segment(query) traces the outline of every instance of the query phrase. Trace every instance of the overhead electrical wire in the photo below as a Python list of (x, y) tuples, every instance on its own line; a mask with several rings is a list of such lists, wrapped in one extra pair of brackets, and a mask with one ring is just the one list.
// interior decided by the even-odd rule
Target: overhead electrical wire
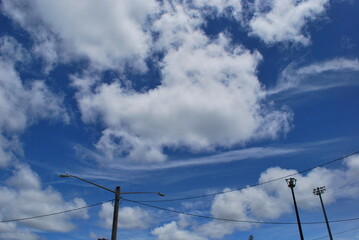
[(52, 216), (55, 215), (67, 213), (74, 211), (76, 211), (92, 207), (100, 205), (104, 203), (110, 202), (114, 200), (112, 199), (110, 200), (101, 202), (85, 206), (72, 209), (62, 211), (58, 212), (41, 215), (29, 217), (17, 218), (18, 219), (5, 220), (1, 220), (0, 223), (4, 223), (15, 222), (27, 220), (35, 219), (39, 218)]
[(225, 191), (218, 192), (212, 193), (193, 196), (178, 198), (169, 199), (157, 200), (141, 200), (141, 202), (164, 202), (181, 201), (194, 199), (199, 198), (207, 197), (211, 197), (231, 192), (239, 191), (245, 189), (255, 187), (266, 184), (276, 181), (284, 179), (313, 170), (317, 168), (325, 166), (344, 159), (354, 155), (359, 154), (359, 150), (354, 152), (343, 156), (330, 161), (328, 161), (318, 165), (302, 170), (295, 173), (280, 177), (272, 179), (267, 181), (254, 184), (246, 186), (247, 187), (233, 189)]
[[(215, 220), (244, 223), (261, 224), (285, 225), (295, 225), (298, 223), (296, 222), (283, 222), (263, 221), (244, 220), (234, 219), (220, 218), (216, 217), (201, 215), (190, 213), (185, 212), (177, 210), (161, 207), (148, 204), (144, 203), (141, 201), (136, 201), (125, 198), (121, 198), (122, 200), (134, 203), (141, 205), (166, 211), (184, 215)], [(355, 218), (353, 218), (336, 220), (328, 221), (331, 223), (346, 222), (351, 221), (355, 221), (359, 220), (359, 217)], [(322, 221), (319, 221), (315, 222), (302, 222), (302, 224), (310, 225), (315, 224), (324, 224), (327, 222)]]
[[(279, 224), (283, 225), (294, 224), (298, 223), (286, 222), (281, 222), (259, 221), (241, 220), (221, 218), (206, 216), (190, 213), (180, 211), (147, 204), (144, 202), (164, 202), (185, 200), (218, 195), (230, 192), (238, 191), (246, 188), (253, 187), (265, 184), (286, 178), (292, 176), (306, 172), (344, 159), (359, 153), (358, 151), (352, 153), (338, 158), (318, 165), (298, 172), (296, 173), (269, 180), (270, 181), (263, 182), (256, 184), (251, 185), (244, 188), (240, 188), (226, 191), (209, 194), (180, 198), (164, 200), (144, 201), (136, 201), (120, 197), (122, 198), (120, 199), (130, 202), (145, 206), (154, 208), (179, 214), (187, 215), (197, 217), (209, 219), (225, 221), (246, 223), (261, 224)], [(109, 202), (113, 201), (113, 199), (93, 204), (77, 208), (62, 211), (58, 212), (29, 217), (20, 218), (7, 220), (1, 220), (0, 223), (5, 223), (21, 221), (28, 220), (62, 214), (71, 212), (100, 205)], [(358, 218), (343, 219), (339, 220), (335, 220), (329, 221), (332, 223), (354, 221), (359, 220), (359, 216)], [(304, 222), (301, 224), (321, 224), (326, 222)], [(357, 229), (358, 228), (347, 230), (350, 231)], [(344, 233), (345, 232), (339, 232)]]
[[(130, 202), (149, 207), (165, 211), (167, 211), (179, 214), (208, 219), (224, 221), (233, 222), (246, 223), (257, 224), (261, 224), (284, 225), (293, 225), (298, 224), (293, 222), (281, 222), (263, 221), (243, 220), (233, 219), (221, 218), (209, 216), (200, 215), (176, 210), (152, 205), (137, 201), (136, 201), (121, 197), (121, 201), (122, 200)], [(4, 223), (15, 222), (34, 219), (62, 214), (89, 208), (103, 204), (108, 202), (112, 202), (114, 199), (109, 200), (93, 204), (77, 208), (67, 210), (53, 213), (40, 215), (36, 216), (20, 218), (8, 220), (4, 220), (0, 221), (0, 223)], [(354, 221), (359, 220), (359, 217), (353, 218), (336, 220), (328, 221), (331, 223)], [(302, 224), (323, 224), (326, 222), (319, 221), (317, 222), (302, 222)], [(357, 229), (357, 228), (337, 233), (338, 234)]]
[[(331, 235), (337, 235), (352, 231), (357, 230), (359, 229), (359, 227), (354, 228), (343, 231), (334, 233)], [(317, 240), (321, 239), (328, 238), (328, 236), (324, 236), (320, 237), (312, 239), (310, 240)]]

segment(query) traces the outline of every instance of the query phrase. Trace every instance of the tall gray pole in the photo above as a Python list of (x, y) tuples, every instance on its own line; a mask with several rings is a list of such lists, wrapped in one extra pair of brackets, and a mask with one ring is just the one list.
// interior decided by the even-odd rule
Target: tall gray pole
[(299, 231), (300, 235), (300, 239), (303, 240), (304, 240), (303, 232), (302, 231), (300, 219), (298, 210), (294, 193), (294, 188), (296, 185), (296, 179), (291, 177), (292, 178), (285, 179), (289, 188), (291, 189), (293, 199), (296, 215)]
[(113, 219), (112, 234), (111, 240), (116, 240), (117, 238), (117, 233), (118, 219), (119, 203), (121, 191), (120, 193), (120, 188), (121, 187), (117, 186), (115, 192), (114, 209)]
[(297, 206), (295, 197), (294, 192), (294, 191), (293, 187), (290, 187), (291, 189), (293, 199), (294, 203), (295, 209), (297, 220), (300, 236), (301, 240), (304, 240), (303, 232), (302, 230), (299, 214)]
[(112, 232), (111, 240), (116, 240), (117, 238), (118, 217), (119, 206), (120, 196), (122, 194), (156, 194), (162, 197), (166, 196), (165, 195), (159, 192), (121, 192), (120, 187), (121, 186), (116, 187), (115, 191), (95, 183), (82, 178), (78, 177), (74, 175), (66, 174), (61, 174), (60, 177), (65, 178), (70, 178), (68, 177), (76, 178), (83, 181), (96, 186), (113, 193), (115, 194), (114, 207), (113, 221)]
[(320, 199), (324, 215), (328, 231), (330, 239), (330, 240), (334, 240), (333, 239), (330, 227), (326, 213), (323, 202), (321, 195), (320, 193), (319, 195)]
[(333, 239), (329, 223), (325, 209), (321, 195), (326, 190), (325, 187), (318, 187), (315, 189), (313, 189), (313, 193), (316, 195), (319, 195), (320, 200), (321, 204), (325, 219), (327, 228), (329, 235), (330, 240), (334, 240)]

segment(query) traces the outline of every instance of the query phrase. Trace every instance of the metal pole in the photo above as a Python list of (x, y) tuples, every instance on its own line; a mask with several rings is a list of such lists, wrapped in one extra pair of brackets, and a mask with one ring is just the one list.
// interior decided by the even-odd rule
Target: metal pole
[(121, 194), (120, 190), (120, 186), (117, 186), (115, 192), (114, 209), (113, 219), (112, 234), (111, 240), (115, 240), (117, 239), (117, 235), (118, 217), (119, 206), (120, 194)]
[(320, 198), (321, 204), (323, 211), (327, 227), (330, 239), (330, 240), (334, 240), (333, 239), (331, 231), (328, 220), (324, 206), (323, 202), (320, 191), (319, 194), (318, 194)]
[(298, 210), (295, 197), (293, 187), (290, 187), (291, 189), (293, 199), (296, 213), (297, 220), (300, 236), (301, 240), (304, 240), (303, 232), (302, 231), (300, 219)]
[(166, 196), (165, 195), (159, 192), (121, 192), (120, 190), (120, 186), (117, 186), (115, 190), (115, 191), (95, 183), (82, 178), (78, 177), (74, 175), (66, 174), (61, 174), (60, 177), (65, 178), (70, 178), (68, 177), (76, 178), (83, 181), (101, 188), (105, 190), (109, 191), (115, 194), (114, 207), (113, 222), (112, 231), (112, 235), (111, 240), (116, 240), (117, 238), (118, 215), (119, 207), (120, 195), (123, 194), (146, 194), (151, 193), (156, 194), (162, 197)]

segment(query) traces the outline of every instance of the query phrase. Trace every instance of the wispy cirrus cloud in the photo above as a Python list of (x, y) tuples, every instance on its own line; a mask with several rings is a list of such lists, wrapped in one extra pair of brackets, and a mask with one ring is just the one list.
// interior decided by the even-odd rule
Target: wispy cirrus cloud
[[(349, 141), (349, 139), (343, 138), (336, 138), (332, 139), (302, 143), (296, 143), (263, 147), (256, 147), (233, 150), (229, 150), (218, 153), (213, 153), (200, 157), (181, 159), (169, 159), (168, 161), (159, 163), (130, 163), (125, 164), (122, 162), (103, 162), (103, 155), (94, 150), (78, 145), (74, 148), (80, 158), (86, 159), (86, 162), (81, 162), (81, 166), (77, 170), (81, 175), (85, 174), (87, 176), (96, 179), (106, 179), (112, 181), (126, 181), (126, 178), (131, 179), (131, 175), (126, 171), (139, 171), (148, 172), (169, 169), (181, 168), (219, 164), (224, 164), (232, 162), (253, 159), (257, 159), (286, 156), (320, 151), (320, 149), (327, 148), (336, 144)], [(99, 164), (100, 169), (91, 169), (92, 164)], [(109, 172), (113, 172), (113, 174), (101, 174), (102, 171)], [(120, 171), (125, 170), (120, 174), (116, 174), (116, 171)]]
[(247, 149), (227, 151), (227, 152), (194, 159), (180, 160), (171, 161), (167, 163), (159, 164), (155, 165), (131, 166), (125, 167), (127, 166), (116, 164), (110, 166), (114, 168), (118, 167), (118, 168), (122, 169), (143, 170), (155, 170), (185, 167), (205, 165), (218, 164), (244, 160), (247, 159), (257, 159), (276, 156), (285, 155), (296, 153), (301, 151), (304, 149), (296, 148), (280, 148), (270, 147), (266, 148), (262, 147), (256, 147)]
[[(153, 171), (165, 169), (179, 168), (186, 167), (217, 164), (227, 163), (235, 161), (239, 161), (249, 159), (258, 159), (277, 156), (281, 156), (293, 154), (309, 150), (308, 146), (300, 145), (294, 146), (272, 147), (256, 147), (238, 150), (233, 150), (227, 151), (223, 153), (213, 154), (203, 157), (194, 158), (182, 160), (180, 159), (174, 160), (170, 160), (165, 162), (159, 163), (142, 163), (136, 164), (130, 163), (126, 164), (119, 162), (108, 162), (103, 165), (101, 163), (102, 155), (88, 149), (77, 146), (77, 150), (80, 155), (84, 156), (88, 159), (93, 159), (106, 169), (105, 171), (127, 170), (140, 171)], [(88, 175), (95, 175), (101, 178), (100, 175), (95, 173), (95, 171)], [(87, 170), (83, 169), (85, 175)]]
[(299, 64), (294, 62), (290, 64), (281, 72), (277, 85), (273, 88), (268, 90), (268, 94), (283, 94), (288, 96), (308, 92), (318, 91), (338, 87), (357, 85), (359, 84), (356, 77), (359, 72), (359, 63), (358, 59), (335, 58), (322, 62), (318, 62), (304, 66), (298, 66)]
[(309, 75), (314, 74), (319, 74), (324, 72), (333, 71), (359, 71), (359, 63), (358, 59), (357, 59), (336, 58), (328, 61), (323, 62), (315, 63), (311, 65), (299, 68), (297, 71), (298, 75), (303, 74)]

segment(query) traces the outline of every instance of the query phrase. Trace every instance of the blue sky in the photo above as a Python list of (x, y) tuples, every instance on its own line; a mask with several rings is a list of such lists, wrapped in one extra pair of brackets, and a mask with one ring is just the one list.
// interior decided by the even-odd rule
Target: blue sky
[[(153, 201), (197, 197), (192, 199), (162, 202), (145, 202), (161, 209), (122, 200), (119, 215), (119, 239), (185, 240), (246, 239), (252, 234), (257, 239), (299, 239), (296, 224), (261, 224), (221, 221), (174, 213), (180, 212), (196, 215), (237, 220), (291, 223), (296, 222), (290, 190), (283, 179), (264, 184), (268, 181), (305, 170), (359, 151), (358, 140), (359, 62), (358, 1), (344, 0), (275, 0), (269, 1), (209, 0), (177, 1), (163, 0), (89, 1), (1, 0), (0, 7), (0, 214), (1, 221), (54, 213), (103, 202), (99, 205), (63, 214), (35, 219), (0, 223), (0, 239), (87, 239), (110, 238), (113, 210), (111, 193), (75, 179), (61, 179), (58, 174), (70, 173), (113, 189), (120, 185), (123, 192), (164, 192), (165, 198), (149, 194), (122, 196), (135, 201)], [(312, 188), (327, 186), (323, 197), (330, 220), (358, 218), (358, 193), (359, 155), (354, 155), (294, 176), (298, 179), (295, 190), (302, 223), (324, 221), (318, 197), (312, 194)], [(359, 239), (358, 220), (331, 224), (332, 231), (336, 239)], [(305, 239), (328, 239), (325, 224), (303, 224)]]

